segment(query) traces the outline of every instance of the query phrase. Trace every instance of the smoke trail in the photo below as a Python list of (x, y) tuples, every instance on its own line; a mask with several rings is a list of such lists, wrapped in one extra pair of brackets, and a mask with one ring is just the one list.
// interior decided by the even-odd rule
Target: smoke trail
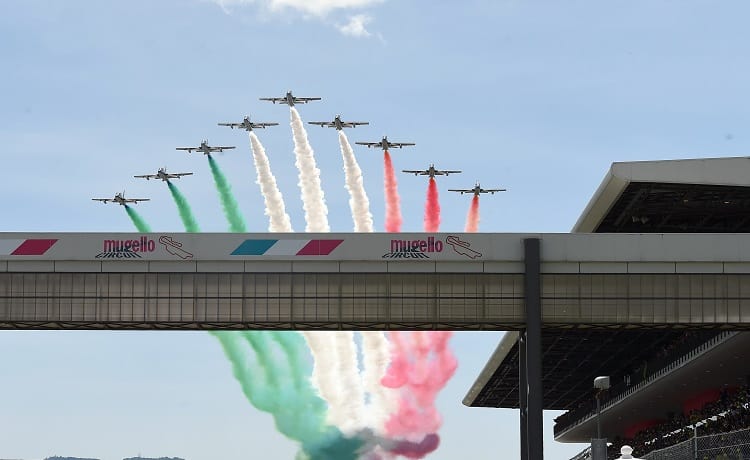
[(337, 353), (337, 367), (335, 371), (339, 381), (341, 389), (337, 403), (342, 412), (342, 420), (336, 424), (344, 435), (352, 435), (365, 428), (365, 397), (363, 385), (359, 372), (357, 349), (353, 331), (333, 331), (332, 334)]
[(403, 441), (398, 443), (393, 447), (389, 449), (390, 454), (399, 455), (407, 458), (418, 459), (424, 457), (438, 448), (440, 440), (439, 435), (434, 433), (430, 433), (423, 438), (420, 442), (415, 443)]
[[(305, 343), (296, 332), (212, 332), (220, 342), (226, 355), (231, 362), (234, 375), (240, 384), (245, 395), (253, 406), (272, 415), (277, 429), (288, 438), (300, 442), (303, 453), (297, 457), (313, 460), (354, 460), (363, 446), (363, 440), (343, 437), (337, 429), (325, 425), (325, 402), (318, 398), (305, 377), (309, 368), (300, 355)], [(272, 341), (277, 344), (283, 355), (282, 361), (275, 357)]]
[(467, 216), (465, 228), (465, 232), (477, 232), (479, 225), (479, 196), (475, 195), (472, 200), (469, 211)]
[(447, 347), (451, 332), (414, 332), (409, 336), (404, 336), (399, 332), (390, 332), (393, 343), (393, 361), (382, 384), (394, 388), (402, 388), (402, 398), (398, 409), (386, 423), (386, 431), (390, 437), (402, 438), (417, 445), (413, 458), (420, 458), (428, 452), (421, 452), (419, 445), (426, 449), (435, 449), (437, 445), (430, 442), (421, 445), (427, 437), (436, 432), (442, 424), (442, 420), (435, 407), (435, 398), (453, 374), (458, 362)]
[(335, 364), (338, 359), (337, 354), (338, 350), (330, 333), (326, 332), (303, 331), (302, 334), (312, 354), (314, 362), (311, 378), (312, 385), (317, 388), (322, 398), (328, 403), (327, 422), (337, 426), (346, 422), (340, 408), (341, 387)]
[(146, 233), (151, 232), (151, 230), (149, 226), (141, 216), (133, 209), (129, 205), (124, 205), (127, 213), (136, 227), (138, 231)]
[(274, 176), (271, 171), (270, 164), (264, 148), (255, 134), (251, 131), (249, 134), (254, 163), (257, 173), (257, 178), (256, 182), (260, 187), (265, 203), (265, 213), (269, 218), (269, 232), (293, 232), (289, 216), (286, 211), (283, 197), (278, 187)]
[(306, 232), (330, 232), (327, 216), (328, 212), (320, 180), (320, 171), (317, 167), (313, 151), (309, 143), (305, 129), (298, 112), (294, 107), (290, 107), (291, 117), (291, 124), (295, 146), (294, 151), (296, 158), (295, 165), (299, 172), (299, 181), (305, 214)]
[(381, 381), (382, 385), (391, 388), (402, 388), (407, 382), (407, 376), (409, 369), (409, 351), (405, 339), (404, 333), (399, 331), (390, 331), (389, 335), (391, 342), (392, 349), (391, 354), (391, 362), (386, 374)]
[(354, 232), (373, 232), (373, 222), (372, 215), (369, 208), (369, 202), (363, 182), (362, 172), (356, 160), (354, 153), (346, 135), (341, 129), (339, 132), (339, 140), (343, 157), (346, 182), (346, 187), (350, 195), (349, 202), (354, 222)]
[(386, 374), (390, 361), (390, 346), (383, 331), (379, 331), (361, 331), (362, 340), (364, 372), (363, 377), (364, 389), (369, 395), (369, 403), (367, 407), (367, 423), (378, 436), (384, 434), (385, 423), (390, 413), (396, 409), (395, 391), (382, 385), (381, 381)]
[(215, 161), (211, 155), (207, 155), (210, 168), (216, 184), (217, 189), (219, 193), (224, 213), (230, 225), (230, 232), (246, 232), (246, 226), (239, 211), (238, 205), (231, 191), (231, 187)]
[(178, 208), (179, 213), (184, 226), (187, 232), (199, 232), (200, 230), (198, 225), (192, 213), (192, 211), (185, 197), (171, 181), (167, 180), (167, 185)]
[(401, 232), (402, 218), (400, 207), (400, 200), (395, 172), (393, 166), (389, 152), (384, 149), (384, 183), (386, 203), (386, 213), (385, 230), (388, 232)]
[(435, 179), (430, 176), (428, 187), (424, 218), (424, 230), (427, 232), (436, 232), (439, 230), (440, 220), (440, 208), (438, 191)]

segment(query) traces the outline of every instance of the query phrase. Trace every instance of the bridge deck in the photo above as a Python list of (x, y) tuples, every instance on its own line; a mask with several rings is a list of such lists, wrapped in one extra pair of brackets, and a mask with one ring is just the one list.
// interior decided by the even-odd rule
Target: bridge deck
[[(515, 330), (525, 327), (522, 240), (530, 236), (542, 239), (542, 320), (545, 327), (718, 327), (750, 330), (750, 265), (746, 248), (750, 248), (750, 234), (645, 235), (557, 234), (545, 235), (457, 235), (486, 251), (472, 261), (455, 254), (422, 253), (428, 260), (406, 260), (371, 252), (371, 246), (387, 247), (388, 235), (325, 235), (354, 241), (340, 253), (309, 257), (228, 255), (238, 242), (234, 240), (214, 259), (169, 260), (169, 254), (147, 254), (135, 260), (111, 260), (89, 255), (56, 257), (52, 255), (0, 258), (0, 328), (215, 329), (475, 329)], [(195, 246), (212, 245), (229, 237), (246, 244), (248, 235), (202, 235)], [(74, 239), (78, 247), (87, 234), (55, 235), (61, 240)], [(112, 239), (138, 241), (139, 235), (116, 235)], [(405, 238), (426, 241), (426, 235), (412, 235)], [(446, 235), (434, 235), (437, 241), (447, 241)], [(172, 236), (186, 240), (187, 235)]]

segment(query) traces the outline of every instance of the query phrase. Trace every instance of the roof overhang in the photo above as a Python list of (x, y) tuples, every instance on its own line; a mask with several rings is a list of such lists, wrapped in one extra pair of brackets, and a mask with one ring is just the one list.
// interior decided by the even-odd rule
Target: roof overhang
[(572, 233), (589, 233), (595, 231), (631, 182), (643, 182), (750, 187), (750, 157), (726, 158), (695, 159), (630, 162), (617, 162), (613, 164), (572, 229)]

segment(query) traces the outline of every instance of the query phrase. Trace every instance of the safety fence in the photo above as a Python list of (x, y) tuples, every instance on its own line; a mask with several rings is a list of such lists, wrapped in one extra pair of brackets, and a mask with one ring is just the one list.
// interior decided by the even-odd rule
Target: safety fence
[[(639, 452), (634, 452), (633, 455), (644, 460), (750, 460), (750, 429), (744, 429), (730, 432), (701, 436), (694, 436), (689, 439), (666, 448), (653, 451), (645, 455)], [(591, 449), (588, 447), (569, 460), (591, 460)], [(619, 454), (611, 452), (615, 449), (610, 445), (608, 458), (619, 458)]]

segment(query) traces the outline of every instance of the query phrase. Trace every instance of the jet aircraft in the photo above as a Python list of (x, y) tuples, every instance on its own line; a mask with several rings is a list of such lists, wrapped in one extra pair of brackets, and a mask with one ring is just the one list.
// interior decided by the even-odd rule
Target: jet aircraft
[(178, 150), (186, 151), (190, 153), (194, 151), (199, 151), (206, 155), (208, 155), (213, 152), (223, 152), (224, 150), (233, 149), (236, 147), (232, 146), (211, 146), (207, 144), (207, 140), (203, 140), (199, 147), (179, 147), (175, 149)]
[(409, 173), (413, 173), (415, 176), (419, 175), (428, 176), (433, 179), (436, 175), (444, 175), (446, 176), (450, 174), (461, 173), (461, 170), (439, 170), (435, 169), (434, 164), (430, 164), (429, 168), (425, 170), (402, 170), (402, 172)]
[(367, 146), (369, 148), (374, 147), (378, 147), (384, 150), (388, 150), (393, 147), (394, 148), (401, 148), (405, 146), (414, 146), (416, 143), (410, 143), (390, 142), (387, 138), (387, 136), (384, 136), (381, 141), (375, 142), (355, 142), (355, 144)]
[(335, 128), (338, 132), (344, 128), (355, 128), (359, 125), (369, 125), (369, 122), (348, 122), (342, 121), (340, 115), (336, 115), (333, 121), (329, 122), (308, 122), (309, 124), (316, 125), (323, 127)]
[(506, 189), (482, 189), (478, 181), (473, 188), (469, 189), (449, 189), (449, 191), (458, 192), (462, 194), (467, 193), (473, 193), (474, 196), (479, 196), (480, 194), (487, 193), (494, 194), (495, 192), (499, 192), (506, 191)]
[(92, 200), (96, 201), (100, 201), (105, 204), (109, 202), (116, 203), (122, 205), (127, 205), (128, 203), (132, 203), (136, 204), (140, 201), (150, 201), (150, 199), (136, 198), (125, 198), (124, 190), (122, 193), (116, 193), (114, 198), (93, 198)]
[(232, 129), (236, 128), (243, 129), (247, 131), (251, 131), (255, 128), (265, 128), (269, 126), (275, 126), (279, 123), (261, 122), (255, 123), (250, 120), (250, 116), (245, 116), (242, 122), (236, 123), (218, 123), (219, 126), (227, 126)]
[(183, 176), (192, 175), (192, 172), (184, 173), (167, 173), (166, 168), (159, 168), (158, 173), (151, 175), (137, 175), (133, 177), (138, 178), (144, 178), (148, 180), (152, 179), (160, 179), (163, 181), (168, 181), (169, 179), (180, 178)]
[(277, 103), (289, 105), (291, 107), (298, 103), (303, 104), (312, 101), (322, 100), (320, 97), (294, 97), (291, 90), (289, 90), (284, 97), (259, 98), (260, 100), (265, 101), (269, 101), (275, 104)]

